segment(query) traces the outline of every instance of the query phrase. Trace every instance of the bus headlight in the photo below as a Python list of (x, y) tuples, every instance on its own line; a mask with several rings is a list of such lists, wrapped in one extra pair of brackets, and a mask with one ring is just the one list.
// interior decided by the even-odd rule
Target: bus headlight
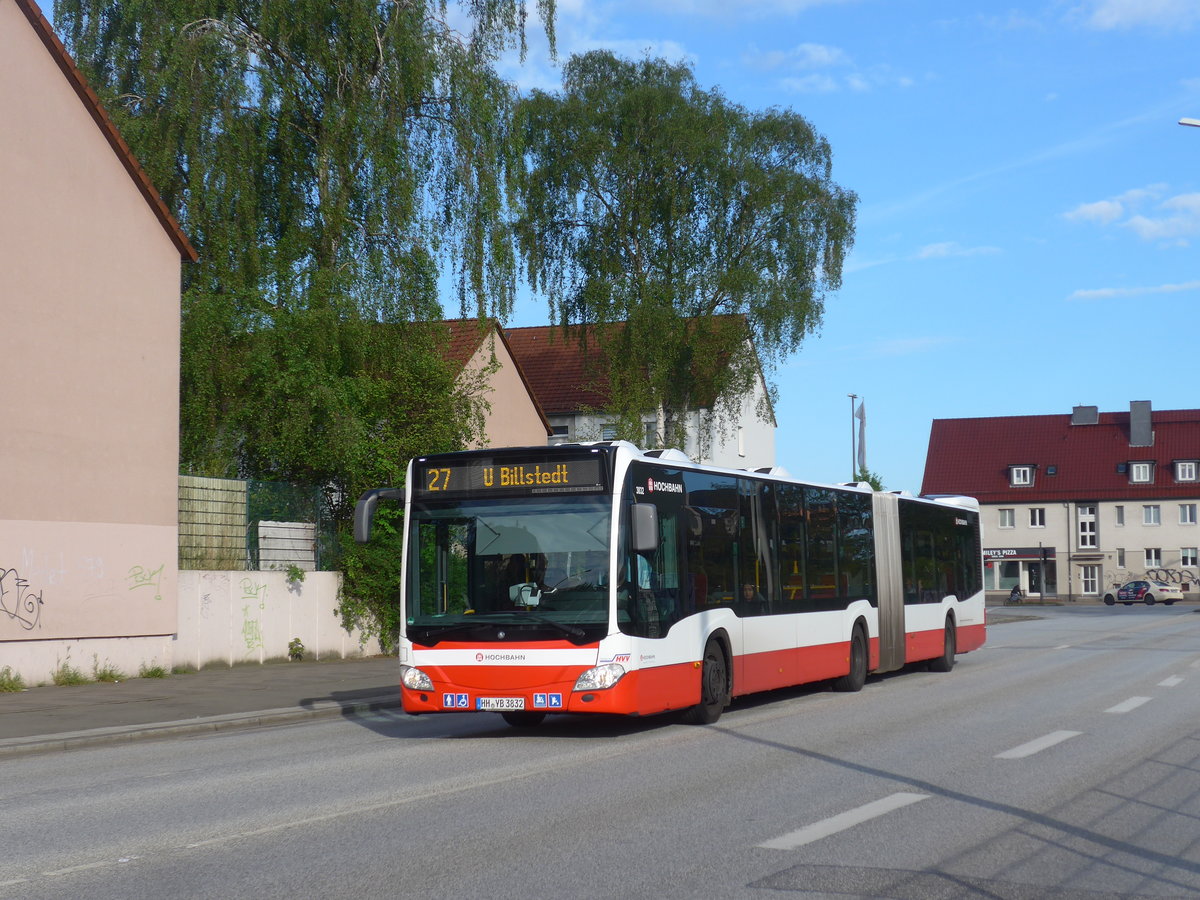
[(426, 691), (433, 691), (433, 682), (426, 673), (417, 668), (409, 666), (401, 666), (401, 672), (400, 679), (402, 684), (411, 690)]
[(625, 670), (620, 664), (610, 663), (588, 669), (580, 675), (574, 687), (574, 691), (602, 690), (611, 688), (624, 676)]

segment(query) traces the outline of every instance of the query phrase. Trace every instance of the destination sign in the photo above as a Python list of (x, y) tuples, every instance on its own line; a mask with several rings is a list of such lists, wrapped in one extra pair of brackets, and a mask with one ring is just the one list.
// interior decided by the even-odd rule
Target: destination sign
[(599, 454), (581, 458), (523, 459), (483, 458), (463, 460), (441, 459), (419, 460), (414, 464), (414, 497), (432, 498), (450, 495), (529, 494), (595, 492), (605, 490), (604, 468)]

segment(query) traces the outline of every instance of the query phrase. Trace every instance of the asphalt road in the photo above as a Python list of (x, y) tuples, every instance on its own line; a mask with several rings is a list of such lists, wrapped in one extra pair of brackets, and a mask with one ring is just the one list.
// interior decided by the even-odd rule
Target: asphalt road
[(873, 678), (859, 695), (836, 694), (820, 687), (776, 693), (734, 705), (715, 726), (690, 727), (663, 720), (552, 719), (533, 733), (513, 731), (491, 714), (412, 718), (397, 712), (0, 760), (0, 898), (257, 897), (763, 897), (1026, 898), (1195, 897), (1200, 891), (1200, 617), (1189, 607), (1109, 608), (1089, 606), (1035, 611), (1042, 618), (993, 625), (986, 648), (962, 657), (949, 675), (914, 671)]

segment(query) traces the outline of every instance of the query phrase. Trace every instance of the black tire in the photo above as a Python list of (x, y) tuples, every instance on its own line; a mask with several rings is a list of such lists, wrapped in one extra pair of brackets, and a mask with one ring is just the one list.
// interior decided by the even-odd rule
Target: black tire
[(861, 627), (856, 625), (852, 633), (850, 644), (850, 666), (848, 674), (834, 679), (832, 686), (835, 691), (842, 692), (859, 692), (865, 684), (868, 667), (868, 647), (865, 635)]
[(728, 675), (728, 665), (723, 649), (718, 641), (710, 639), (706, 645), (702, 662), (701, 681), (701, 698), (698, 704), (686, 710), (683, 715), (683, 722), (699, 725), (715, 723), (720, 717), (726, 704), (729, 692)]
[(956, 649), (956, 629), (954, 623), (951, 619), (947, 619), (944, 632), (944, 646), (942, 656), (931, 660), (929, 664), (930, 671), (945, 673), (951, 671), (955, 663)]
[(1115, 597), (1111, 594), (1105, 594), (1103, 601), (1106, 605), (1113, 606), (1116, 602)]
[(1154, 605), (1156, 601), (1154, 596), (1152, 593), (1148, 593), (1144, 596), (1143, 600), (1146, 605), (1150, 606)]
[(506, 723), (515, 728), (534, 728), (541, 724), (546, 717), (547, 713), (538, 711), (510, 711), (502, 712), (501, 714)]

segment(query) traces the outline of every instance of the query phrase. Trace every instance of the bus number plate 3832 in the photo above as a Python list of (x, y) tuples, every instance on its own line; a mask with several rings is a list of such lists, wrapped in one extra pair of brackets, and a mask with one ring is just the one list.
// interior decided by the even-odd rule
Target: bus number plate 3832
[(476, 709), (480, 711), (500, 711), (525, 710), (525, 702), (523, 697), (477, 697), (476, 702)]

